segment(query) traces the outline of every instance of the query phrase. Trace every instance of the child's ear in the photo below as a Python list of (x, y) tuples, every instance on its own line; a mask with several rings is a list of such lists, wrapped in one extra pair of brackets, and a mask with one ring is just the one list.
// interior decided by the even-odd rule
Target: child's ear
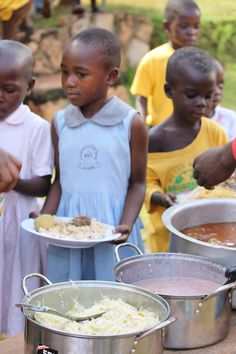
[(30, 95), (35, 84), (35, 77), (32, 77), (29, 81), (28, 83), (27, 94), (28, 95)]
[(163, 23), (163, 27), (164, 31), (168, 36), (170, 32), (170, 22), (168, 20), (164, 20)]
[(168, 98), (172, 99), (172, 90), (169, 84), (166, 82), (164, 86), (164, 90), (166, 95)]
[(110, 71), (108, 75), (107, 80), (108, 85), (110, 85), (114, 84), (114, 83), (118, 77), (119, 75), (119, 69), (115, 67), (116, 68), (114, 68)]

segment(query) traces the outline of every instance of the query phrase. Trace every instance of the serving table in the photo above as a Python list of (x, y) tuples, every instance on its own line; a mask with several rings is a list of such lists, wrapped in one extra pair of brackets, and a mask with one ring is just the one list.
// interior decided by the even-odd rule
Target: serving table
[[(231, 325), (229, 334), (226, 339), (214, 345), (202, 348), (197, 349), (183, 350), (164, 350), (164, 354), (236, 354), (236, 311), (233, 311), (231, 321)], [(24, 345), (23, 332), (17, 335), (9, 338), (3, 341), (0, 341), (0, 354), (24, 354)], [(65, 353), (68, 354), (70, 353)]]

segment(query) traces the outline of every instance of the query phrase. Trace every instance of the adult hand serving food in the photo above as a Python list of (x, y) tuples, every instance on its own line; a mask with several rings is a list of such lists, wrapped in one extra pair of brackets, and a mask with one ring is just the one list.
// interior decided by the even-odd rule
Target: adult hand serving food
[(11, 155), (4, 151), (4, 150), (0, 149), (0, 192), (6, 192), (12, 189), (13, 189), (16, 184), (19, 177), (19, 172), (21, 168), (21, 163)]
[(208, 189), (212, 189), (216, 185), (223, 182), (231, 176), (234, 171), (236, 167), (236, 137), (233, 141), (223, 146), (210, 149), (205, 152), (197, 157), (194, 161), (193, 165), (194, 171), (193, 176), (197, 181), (200, 186), (203, 186)]

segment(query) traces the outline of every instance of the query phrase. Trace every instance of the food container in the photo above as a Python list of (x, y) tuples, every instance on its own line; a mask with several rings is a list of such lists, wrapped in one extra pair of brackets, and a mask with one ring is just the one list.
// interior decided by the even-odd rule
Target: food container
[[(158, 354), (163, 353), (162, 332), (162, 328), (175, 321), (175, 318), (168, 318), (170, 312), (168, 303), (162, 298), (140, 288), (114, 282), (96, 281), (82, 281), (68, 282), (53, 284), (46, 278), (38, 273), (27, 275), (22, 281), (22, 285), (25, 295), (22, 303), (39, 304), (54, 308), (62, 311), (66, 304), (72, 303), (74, 299), (79, 298), (80, 303), (86, 307), (92, 306), (96, 302), (100, 300), (105, 296), (115, 299), (121, 299), (137, 307), (142, 307), (147, 308), (154, 312), (158, 312), (161, 321), (154, 327), (141, 332), (129, 333), (122, 335), (98, 336), (73, 334), (54, 329), (49, 328), (38, 323), (34, 319), (32, 311), (24, 309), (23, 312), (26, 318), (25, 327), (25, 354), (35, 354), (39, 345), (44, 345), (50, 348), (54, 353), (61, 354), (142, 354), (146, 353), (153, 354)], [(33, 277), (39, 277), (48, 283), (48, 285), (28, 293), (26, 285), (26, 280)]]
[[(189, 202), (176, 205), (167, 209), (163, 214), (163, 222), (166, 227), (171, 233), (171, 237), (170, 252), (179, 252), (207, 257), (225, 266), (234, 268), (236, 265), (236, 248), (229, 247), (207, 243), (184, 235), (180, 230), (202, 224), (211, 223), (232, 222), (236, 221), (236, 199), (205, 199), (201, 200), (196, 200)], [(232, 307), (236, 309), (236, 293), (234, 293), (232, 300)]]
[[(214, 292), (209, 296), (178, 296), (162, 295), (170, 305), (171, 315), (176, 317), (177, 321), (166, 329), (165, 334), (164, 344), (165, 348), (180, 349), (196, 348), (207, 346), (222, 340), (227, 336), (230, 324), (231, 308), (229, 290), (236, 288), (236, 283), (231, 283)], [(114, 274), (117, 281), (125, 283), (132, 284), (138, 281), (154, 278), (166, 278), (175, 277), (176, 279), (186, 277), (209, 280), (223, 285), (228, 280), (226, 276), (226, 267), (205, 258), (186, 254), (166, 253), (144, 254), (135, 246), (131, 244), (121, 244), (115, 248), (115, 254), (118, 262), (114, 268)], [(120, 261), (119, 251), (121, 247), (133, 247), (139, 255)]]

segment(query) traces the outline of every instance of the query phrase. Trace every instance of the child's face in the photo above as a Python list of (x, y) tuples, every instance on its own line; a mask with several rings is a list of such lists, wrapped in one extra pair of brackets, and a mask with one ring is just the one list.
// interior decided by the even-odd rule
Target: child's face
[(207, 73), (203, 73), (193, 68), (187, 67), (182, 73), (180, 82), (176, 84), (174, 88), (170, 88), (171, 96), (168, 96), (172, 99), (174, 107), (174, 115), (181, 119), (194, 125), (196, 123), (201, 119), (201, 117), (206, 115), (207, 108), (212, 98), (215, 89), (216, 79), (216, 75), (214, 71)]
[(30, 93), (34, 83), (32, 79), (28, 80), (27, 75), (24, 68), (18, 67), (10, 58), (8, 62), (5, 57), (4, 60), (0, 60), (0, 120), (4, 120), (6, 118), (17, 109), (24, 100), (25, 96)]
[(196, 9), (189, 10), (185, 10), (182, 14), (177, 14), (171, 22), (165, 21), (164, 24), (164, 28), (169, 37), (171, 42), (174, 49), (176, 49), (188, 46), (194, 46), (199, 36), (200, 32), (200, 12)]
[(218, 61), (216, 64), (216, 86), (215, 91), (213, 96), (212, 105), (213, 111), (220, 102), (221, 100), (223, 95), (224, 81), (224, 70), (222, 66)]
[[(101, 104), (103, 105), (107, 95), (108, 86), (110, 85), (115, 77), (111, 73), (113, 69), (106, 69), (104, 65), (104, 60), (96, 47), (89, 46), (82, 42), (72, 42), (73, 44), (66, 48), (62, 58), (61, 67), (62, 83), (64, 91), (66, 95), (73, 105), (83, 108), (83, 112), (94, 109)], [(117, 69), (116, 75), (118, 73)]]

